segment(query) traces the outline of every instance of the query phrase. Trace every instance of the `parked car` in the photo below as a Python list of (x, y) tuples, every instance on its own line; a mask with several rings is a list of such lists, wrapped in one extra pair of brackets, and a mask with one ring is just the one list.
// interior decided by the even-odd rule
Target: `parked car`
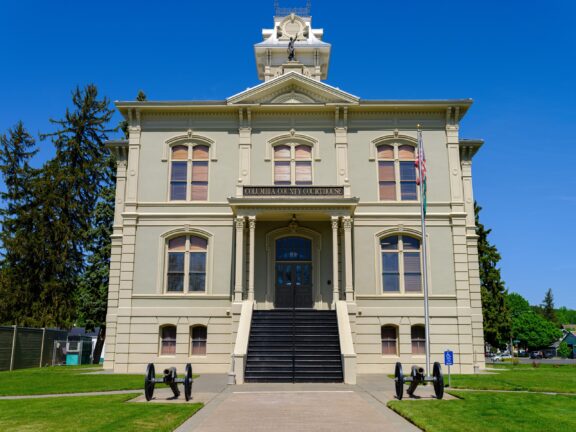
[(503, 353), (501, 354), (495, 355), (492, 359), (493, 362), (507, 360), (505, 359), (510, 359), (513, 357), (508, 353)]
[(530, 352), (530, 359), (540, 359), (544, 358), (542, 351), (534, 351)]

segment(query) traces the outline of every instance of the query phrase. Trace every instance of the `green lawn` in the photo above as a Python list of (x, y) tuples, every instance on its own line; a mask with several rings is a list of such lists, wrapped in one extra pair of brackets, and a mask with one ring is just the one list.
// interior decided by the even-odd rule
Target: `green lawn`
[(89, 372), (96, 372), (102, 368), (93, 369), (86, 367), (62, 366), (57, 367), (25, 369), (8, 372), (0, 372), (0, 395), (5, 396), (86, 392), (120, 390), (143, 390), (144, 378), (144, 372), (139, 375), (117, 374), (85, 374)]
[(467, 392), (449, 391), (461, 400), (399, 401), (389, 401), (388, 406), (427, 432), (484, 432), (488, 431), (517, 432), (526, 432), (550, 430), (559, 431), (574, 431), (576, 427), (576, 396), (557, 396), (521, 393), (512, 394), (507, 393)]
[(35, 431), (49, 432), (104, 431), (149, 431), (160, 432), (173, 430), (202, 407), (202, 404), (123, 403), (139, 394), (124, 394), (101, 396), (49, 398), (21, 400), (0, 400), (0, 430), (4, 432), (16, 431), (20, 432)]
[[(453, 375), (451, 380), (452, 388), (507, 390), (519, 390), (547, 392), (576, 393), (576, 365), (549, 365), (541, 364), (537, 369), (530, 365), (499, 365), (495, 368), (503, 371), (492, 374), (466, 375)], [(448, 382), (447, 375), (444, 382)]]

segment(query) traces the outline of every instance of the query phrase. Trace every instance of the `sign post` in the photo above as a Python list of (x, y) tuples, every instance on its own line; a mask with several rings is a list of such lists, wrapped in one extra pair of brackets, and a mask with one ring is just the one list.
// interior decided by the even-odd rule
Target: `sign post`
[(450, 366), (453, 365), (453, 351), (452, 351), (448, 349), (444, 351), (444, 364), (449, 367), (448, 368), (448, 377), (449, 375), (448, 382), (448, 387), (452, 386), (451, 385), (451, 383)]

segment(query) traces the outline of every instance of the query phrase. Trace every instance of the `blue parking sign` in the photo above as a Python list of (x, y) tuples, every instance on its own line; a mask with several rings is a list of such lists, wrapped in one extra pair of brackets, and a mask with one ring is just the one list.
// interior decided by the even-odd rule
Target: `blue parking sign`
[(446, 366), (450, 366), (453, 365), (453, 361), (454, 357), (453, 355), (453, 351), (447, 350), (445, 351), (444, 352), (444, 363)]

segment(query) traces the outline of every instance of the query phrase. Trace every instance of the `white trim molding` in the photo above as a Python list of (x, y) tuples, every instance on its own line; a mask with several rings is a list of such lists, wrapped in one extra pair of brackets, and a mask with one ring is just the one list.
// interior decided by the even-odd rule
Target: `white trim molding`
[(162, 162), (166, 162), (169, 160), (170, 148), (176, 145), (197, 145), (199, 144), (209, 146), (209, 157), (210, 161), (217, 161), (217, 155), (216, 142), (206, 136), (195, 134), (190, 128), (187, 133), (175, 136), (165, 140), (163, 147)]

